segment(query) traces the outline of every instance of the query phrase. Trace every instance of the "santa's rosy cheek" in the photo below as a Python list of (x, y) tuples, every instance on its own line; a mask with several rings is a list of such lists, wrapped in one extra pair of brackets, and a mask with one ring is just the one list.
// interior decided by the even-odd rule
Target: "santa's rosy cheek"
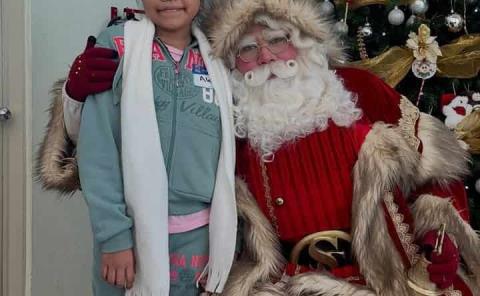
[(276, 55), (278, 59), (284, 60), (285, 61), (289, 60), (293, 60), (297, 58), (298, 54), (298, 50), (291, 44), (290, 43), (288, 49), (283, 52)]
[(243, 60), (238, 57), (237, 56), (235, 63), (235, 67), (240, 73), (245, 74), (245, 73), (254, 69), (258, 66), (259, 66), (257, 62), (256, 61), (250, 62), (244, 62)]

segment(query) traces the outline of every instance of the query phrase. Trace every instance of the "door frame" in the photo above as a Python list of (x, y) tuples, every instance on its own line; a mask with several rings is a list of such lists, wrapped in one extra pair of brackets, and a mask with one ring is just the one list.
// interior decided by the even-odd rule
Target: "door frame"
[(0, 228), (1, 232), (0, 251), (1, 273), (0, 282), (0, 295), (21, 295), (30, 296), (31, 258), (32, 160), (32, 114), (31, 41), (31, 0), (0, 0), (0, 79), (2, 87), (0, 102), (10, 109), (13, 116), (9, 121), (1, 123), (2, 137), (0, 152), (1, 162), (0, 196)]

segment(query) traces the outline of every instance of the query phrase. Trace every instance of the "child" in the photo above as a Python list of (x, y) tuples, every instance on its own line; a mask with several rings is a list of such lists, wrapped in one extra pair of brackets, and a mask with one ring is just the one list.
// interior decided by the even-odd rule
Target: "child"
[[(82, 188), (89, 210), (94, 238), (94, 270), (93, 288), (95, 296), (108, 296), (125, 295), (198, 295), (200, 291), (195, 284), (204, 277), (208, 278), (205, 289), (209, 292), (218, 293), (222, 291), (233, 260), (237, 223), (234, 195), (234, 141), (231, 108), (231, 93), (227, 79), (227, 73), (220, 60), (209, 58), (210, 47), (204, 35), (193, 22), (199, 10), (201, 0), (175, 0), (169, 1), (143, 0), (146, 17), (140, 21), (132, 21), (106, 29), (98, 38), (96, 46), (116, 50), (120, 57), (120, 66), (115, 74), (112, 90), (93, 95), (85, 101), (85, 89), (81, 78), (86, 68), (93, 66), (78, 57), (71, 70), (63, 93), (70, 97), (66, 99), (65, 108), (77, 108), (82, 117), (77, 146), (79, 172)], [(88, 82), (97, 82), (109, 76), (115, 65), (100, 56), (96, 67), (104, 70), (89, 72)], [(75, 138), (76, 131), (69, 130), (69, 134)]]

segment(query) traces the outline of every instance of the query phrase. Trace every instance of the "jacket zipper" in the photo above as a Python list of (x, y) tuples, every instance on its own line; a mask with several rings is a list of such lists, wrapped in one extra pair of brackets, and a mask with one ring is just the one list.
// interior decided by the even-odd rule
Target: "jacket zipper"
[(177, 102), (179, 83), (180, 66), (185, 56), (186, 51), (188, 52), (190, 47), (188, 47), (184, 50), (181, 58), (179, 62), (175, 61), (169, 51), (163, 43), (160, 38), (156, 37), (155, 39), (163, 48), (166, 53), (170, 59), (174, 67), (175, 77), (175, 89), (173, 99), (172, 129), (170, 140), (170, 144), (168, 150), (167, 163), (166, 161), (167, 170), (167, 174), (170, 178), (171, 168), (171, 163), (173, 156), (173, 148), (175, 144), (176, 136), (176, 130), (178, 102)]
[[(170, 177), (171, 167), (171, 163), (173, 156), (173, 148), (175, 143), (176, 135), (176, 128), (177, 106), (177, 101), (179, 82), (179, 62), (177, 62), (171, 57), (170, 57), (173, 62), (175, 69), (175, 86), (176, 86), (174, 95), (173, 100), (174, 106), (173, 104), (172, 125), (172, 130), (167, 161), (168, 172), (167, 172), (169, 177)], [(183, 55), (181, 59), (180, 62), (183, 58)]]

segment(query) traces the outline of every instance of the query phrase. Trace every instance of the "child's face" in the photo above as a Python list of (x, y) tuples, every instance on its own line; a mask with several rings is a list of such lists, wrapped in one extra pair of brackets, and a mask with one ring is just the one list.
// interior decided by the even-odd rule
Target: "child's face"
[(200, 4), (200, 0), (143, 0), (144, 7), (146, 14), (156, 26), (158, 30), (172, 32), (181, 31), (190, 27), (193, 20), (199, 10)]

